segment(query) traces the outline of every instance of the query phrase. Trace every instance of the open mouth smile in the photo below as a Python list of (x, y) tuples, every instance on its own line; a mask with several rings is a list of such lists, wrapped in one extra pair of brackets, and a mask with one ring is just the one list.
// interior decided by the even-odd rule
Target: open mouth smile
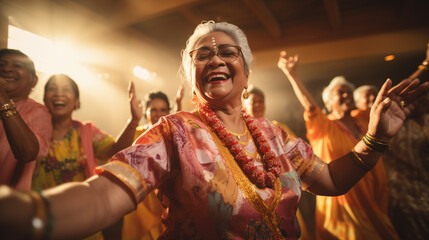
[(224, 73), (213, 73), (215, 74), (210, 74), (207, 78), (207, 82), (212, 83), (216, 82), (220, 82), (228, 80), (230, 77), (230, 76)]
[(53, 104), (54, 107), (65, 107), (66, 105), (67, 104), (63, 101), (54, 101)]

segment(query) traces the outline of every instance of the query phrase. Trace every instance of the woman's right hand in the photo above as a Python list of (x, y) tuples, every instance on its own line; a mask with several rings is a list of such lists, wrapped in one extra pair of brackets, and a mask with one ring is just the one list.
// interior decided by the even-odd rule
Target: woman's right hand
[(135, 86), (133, 82), (131, 80), (130, 85), (128, 91), (130, 104), (131, 110), (132, 120), (136, 121), (137, 123), (138, 124), (143, 116), (143, 112), (141, 100), (139, 100), (136, 96), (135, 90)]
[(413, 80), (407, 79), (393, 87), (390, 78), (383, 85), (378, 94), (374, 104), (371, 109), (370, 118), (368, 129), (368, 133), (377, 138), (388, 141), (397, 133), (408, 116), (416, 110), (416, 106), (418, 102), (426, 101), (426, 95), (429, 87), (429, 83), (427, 82), (421, 84), (418, 80)]
[(299, 60), (299, 56), (300, 55), (296, 54), (293, 56), (288, 55), (286, 51), (282, 51), (280, 54), (280, 55), (278, 63), (278, 68), (285, 72), (287, 72), (290, 74), (294, 74), (297, 68), (297, 67)]

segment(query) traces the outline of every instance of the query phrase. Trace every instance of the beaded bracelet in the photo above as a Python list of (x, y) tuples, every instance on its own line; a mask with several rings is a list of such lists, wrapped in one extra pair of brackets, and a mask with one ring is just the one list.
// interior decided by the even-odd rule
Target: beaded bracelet
[(17, 113), (18, 112), (14, 109), (10, 109), (10, 110), (0, 112), (0, 118), (3, 119), (8, 119)]
[(384, 140), (382, 140), (370, 135), (368, 132), (362, 139), (365, 144), (370, 150), (374, 150), (379, 152), (383, 152), (387, 151), (390, 147), (388, 142)]
[(44, 239), (46, 234), (47, 216), (46, 205), (40, 194), (36, 192), (30, 192), (30, 195), (32, 199), (34, 206), (34, 215), (31, 221), (32, 227), (32, 235), (33, 233), (32, 239)]
[(367, 172), (372, 169), (371, 168), (371, 167), (365, 162), (361, 159), (354, 149), (352, 149), (351, 152), (354, 156), (352, 156), (352, 160), (363, 170)]
[(0, 106), (0, 112), (9, 111), (7, 110), (12, 110), (16, 109), (16, 107), (14, 102), (11, 98), (9, 102), (4, 104)]

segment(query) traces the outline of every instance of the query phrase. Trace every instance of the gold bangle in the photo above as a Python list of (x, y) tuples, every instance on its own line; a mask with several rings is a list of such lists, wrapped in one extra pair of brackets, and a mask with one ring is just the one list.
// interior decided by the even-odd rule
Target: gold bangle
[(2, 112), (14, 109), (16, 108), (16, 106), (13, 100), (11, 99), (10, 98), (9, 102), (4, 104), (0, 106), (0, 112)]
[(418, 69), (423, 70), (427, 70), (428, 68), (428, 66), (424, 65), (420, 65), (419, 64)]
[(362, 138), (362, 140), (367, 147), (371, 150), (374, 150), (379, 152), (383, 152), (387, 151), (390, 147), (388, 142), (384, 140), (379, 139), (372, 136), (368, 133)]
[[(354, 157), (351, 158), (354, 160), (354, 161), (362, 170), (366, 171), (370, 171), (371, 169), (371, 167), (361, 159), (355, 151), (353, 148), (351, 151), (352, 154), (353, 152)], [(358, 161), (355, 160), (357, 159)]]
[(16, 113), (18, 112), (14, 109), (10, 109), (12, 110), (8, 110), (6, 111), (0, 112), (0, 118), (3, 119), (8, 119), (14, 115), (18, 114)]
[(377, 138), (376, 137), (371, 135), (372, 134), (367, 133), (366, 136), (370, 139), (375, 141), (379, 144), (384, 145), (389, 145), (389, 142), (388, 141)]
[(32, 220), (31, 219), (33, 239), (44, 239), (46, 233), (47, 221), (46, 206), (45, 202), (42, 198), (39, 193), (34, 192), (30, 192), (30, 195), (32, 199), (34, 206), (34, 214)]
[(429, 64), (429, 62), (427, 61), (423, 61), (421, 65), (428, 66)]

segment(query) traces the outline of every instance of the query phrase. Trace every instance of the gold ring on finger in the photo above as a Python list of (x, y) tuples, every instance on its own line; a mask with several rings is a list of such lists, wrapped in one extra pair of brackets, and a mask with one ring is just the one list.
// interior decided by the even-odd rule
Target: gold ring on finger
[(400, 108), (403, 109), (404, 109), (405, 105), (405, 101), (401, 100), (399, 103)]

